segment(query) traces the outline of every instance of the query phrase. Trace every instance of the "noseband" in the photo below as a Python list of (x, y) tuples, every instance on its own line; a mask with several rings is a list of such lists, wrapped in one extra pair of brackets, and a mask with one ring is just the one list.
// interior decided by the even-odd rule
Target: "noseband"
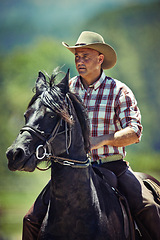
[[(90, 160), (90, 159), (87, 155), (87, 159), (82, 163), (81, 161), (65, 158), (56, 156), (52, 153), (51, 141), (52, 142), (56, 136), (65, 132), (66, 138), (66, 151), (68, 155), (69, 153), (68, 151), (71, 144), (71, 127), (67, 128), (67, 124), (65, 121), (65, 131), (59, 132), (59, 129), (61, 125), (62, 119), (60, 119), (57, 123), (55, 127), (49, 137), (47, 139), (44, 132), (37, 129), (33, 127), (27, 125), (22, 128), (20, 132), (22, 133), (22, 132), (26, 131), (33, 134), (40, 139), (44, 141), (44, 145), (42, 145), (42, 144), (37, 147), (35, 153), (37, 159), (40, 160), (44, 159), (44, 158), (48, 159), (45, 161), (49, 162), (52, 158), (53, 161), (65, 166), (68, 166), (76, 168), (85, 168), (89, 166), (91, 161)], [(51, 165), (46, 168), (42, 169), (37, 166), (35, 167), (39, 170), (44, 171), (48, 170), (51, 166)], [(41, 157), (39, 153), (40, 149), (43, 149), (43, 154)], [(68, 139), (68, 130), (69, 132), (69, 142)], [(47, 154), (47, 150), (48, 148), (48, 152)]]

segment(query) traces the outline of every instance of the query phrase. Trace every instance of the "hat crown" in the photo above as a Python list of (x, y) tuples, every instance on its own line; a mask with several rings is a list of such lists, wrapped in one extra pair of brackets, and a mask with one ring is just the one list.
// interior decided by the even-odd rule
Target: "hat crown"
[(94, 32), (87, 31), (83, 31), (80, 35), (76, 43), (76, 45), (80, 45), (83, 44), (81, 45), (85, 44), (84, 45), (88, 44), (101, 43), (105, 43), (103, 37), (101, 35)]

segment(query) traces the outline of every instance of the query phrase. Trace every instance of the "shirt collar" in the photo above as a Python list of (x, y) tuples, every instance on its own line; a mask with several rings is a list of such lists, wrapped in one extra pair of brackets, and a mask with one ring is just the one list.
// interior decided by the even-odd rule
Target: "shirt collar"
[(89, 86), (89, 87), (93, 87), (95, 91), (98, 87), (99, 89), (99, 87), (105, 79), (106, 75), (105, 77), (105, 74), (103, 70), (102, 73), (100, 77), (96, 82)]
[[(106, 77), (104, 71), (102, 71), (102, 73), (99, 79), (94, 83), (88, 86), (91, 88), (94, 88), (95, 91), (102, 83), (105, 79)], [(81, 81), (80, 76), (78, 76), (78, 80), (81, 88), (83, 89), (81, 90), (85, 90), (85, 89)]]

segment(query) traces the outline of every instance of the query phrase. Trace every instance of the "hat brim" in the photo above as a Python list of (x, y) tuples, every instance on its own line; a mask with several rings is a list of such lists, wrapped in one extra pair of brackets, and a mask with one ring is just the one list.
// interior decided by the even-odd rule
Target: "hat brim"
[(116, 63), (117, 59), (117, 56), (115, 51), (109, 44), (101, 43), (97, 43), (82, 45), (73, 46), (69, 46), (67, 43), (63, 42), (62, 41), (63, 46), (64, 46), (74, 54), (75, 54), (75, 49), (80, 48), (90, 48), (95, 50), (103, 54), (104, 56), (104, 60), (102, 66), (103, 69), (109, 69), (113, 67)]

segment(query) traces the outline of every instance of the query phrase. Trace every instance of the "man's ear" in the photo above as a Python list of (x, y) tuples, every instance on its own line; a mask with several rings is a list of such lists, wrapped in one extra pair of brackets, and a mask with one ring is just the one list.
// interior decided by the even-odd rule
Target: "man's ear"
[(39, 72), (38, 77), (36, 81), (36, 93), (38, 94), (44, 91), (45, 89), (46, 91), (46, 79), (45, 75), (41, 72)]
[(104, 56), (105, 55), (101, 54), (99, 56), (99, 62), (101, 66), (104, 60)]

